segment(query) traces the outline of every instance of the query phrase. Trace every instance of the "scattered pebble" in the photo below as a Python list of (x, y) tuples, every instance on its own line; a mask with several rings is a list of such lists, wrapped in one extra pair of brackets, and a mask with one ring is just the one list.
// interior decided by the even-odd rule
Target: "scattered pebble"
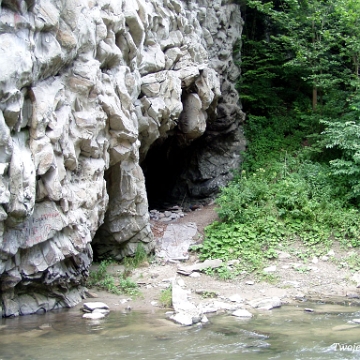
[(274, 272), (278, 269), (277, 268), (276, 265), (274, 265), (263, 269), (263, 272), (267, 273)]
[(228, 297), (228, 298), (231, 302), (235, 302), (240, 303), (244, 301), (244, 300), (239, 294), (235, 294)]
[(182, 207), (172, 207), (172, 208), (163, 212), (155, 209), (149, 211), (150, 219), (153, 220), (163, 222), (168, 222), (172, 221), (177, 220), (185, 216), (185, 212), (184, 214)]
[(305, 308), (304, 311), (307, 312), (314, 312), (314, 309), (310, 308)]
[(189, 275), (189, 276), (193, 278), (197, 278), (201, 277), (201, 274), (197, 272), (194, 272)]

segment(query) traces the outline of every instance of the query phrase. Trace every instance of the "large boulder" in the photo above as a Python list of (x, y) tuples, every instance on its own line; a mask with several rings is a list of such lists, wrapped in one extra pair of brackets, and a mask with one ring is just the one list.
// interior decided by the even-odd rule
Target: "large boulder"
[(174, 198), (185, 191), (188, 199), (210, 199), (230, 177), (230, 168), (236, 167), (240, 160), (238, 155), (244, 144), (241, 128), (243, 117), (233, 82), (239, 73), (232, 56), (232, 47), (241, 35), (242, 24), (240, 8), (230, 0), (171, 1), (143, 0), (75, 0), (69, 1), (34, 0), (30, 1), (0, 1), (0, 312), (3, 316), (22, 315), (76, 304), (82, 297), (81, 287), (93, 258), (93, 249), (99, 255), (110, 255), (118, 259), (133, 255), (140, 243), (148, 253), (154, 249), (153, 236), (149, 227), (148, 196), (145, 182), (148, 167), (154, 166), (146, 161), (152, 150), (169, 139), (180, 149), (186, 148), (178, 178), (170, 192)]

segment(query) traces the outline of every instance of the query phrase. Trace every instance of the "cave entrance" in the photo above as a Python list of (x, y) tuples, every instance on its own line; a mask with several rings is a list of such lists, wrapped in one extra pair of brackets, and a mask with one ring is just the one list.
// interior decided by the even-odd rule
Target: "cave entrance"
[(187, 195), (187, 189), (183, 182), (182, 175), (188, 165), (187, 161), (189, 153), (189, 148), (179, 146), (177, 136), (171, 136), (165, 139), (158, 139), (150, 148), (144, 160), (141, 164), (145, 177), (146, 190), (150, 209), (156, 209), (161, 210), (173, 205), (182, 205)]

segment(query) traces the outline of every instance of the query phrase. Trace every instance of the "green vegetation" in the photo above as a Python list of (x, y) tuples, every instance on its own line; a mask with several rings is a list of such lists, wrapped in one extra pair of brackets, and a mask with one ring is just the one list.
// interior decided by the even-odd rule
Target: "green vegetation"
[[(273, 1), (247, 0), (246, 4), (244, 36), (236, 51), (241, 50), (242, 56), (241, 68), (243, 73), (238, 86), (244, 109), (247, 113), (245, 134), (249, 142), (242, 166), (230, 184), (222, 190), (217, 200), (220, 221), (207, 226), (205, 239), (200, 251), (200, 259), (219, 258), (224, 260), (241, 259), (233, 274), (257, 271), (270, 259), (276, 258), (279, 250), (297, 243), (305, 248), (297, 256), (306, 259), (311, 254), (320, 255), (328, 251), (335, 240), (345, 247), (359, 247), (360, 243), (360, 114), (360, 84), (359, 75), (360, 53), (360, 2), (353, 0), (335, 0), (331, 2), (319, 0), (291, 0)], [(228, 276), (226, 269), (219, 269), (219, 275)], [(354, 270), (357, 266), (350, 258)]]
[(130, 270), (136, 268), (143, 263), (149, 261), (148, 256), (148, 255), (142, 244), (138, 244), (135, 254), (133, 257), (129, 257), (125, 258), (122, 262), (125, 267)]
[(169, 286), (169, 287), (161, 291), (159, 300), (162, 306), (166, 308), (168, 308), (172, 307), (172, 286)]
[(116, 278), (108, 273), (108, 266), (112, 264), (110, 260), (103, 260), (99, 265), (97, 270), (90, 272), (90, 274), (86, 284), (89, 287), (97, 287), (107, 291), (111, 293), (119, 295), (121, 294), (125, 294), (133, 296), (138, 296), (140, 293), (138, 285), (129, 278), (124, 276), (124, 274), (121, 274)]

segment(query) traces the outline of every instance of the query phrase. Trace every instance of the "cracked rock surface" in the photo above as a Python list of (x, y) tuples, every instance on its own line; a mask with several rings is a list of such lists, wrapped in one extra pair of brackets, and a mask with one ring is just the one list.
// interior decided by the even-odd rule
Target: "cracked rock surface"
[(240, 161), (239, 153), (245, 144), (241, 129), (243, 117), (233, 83), (240, 74), (233, 58), (233, 46), (241, 35), (242, 21), (239, 6), (230, 1), (199, 0), (195, 3), (176, 0), (78, 0), (66, 1), (42, 0), (4, 1), (0, 3), (0, 309), (1, 316), (24, 315), (77, 304), (82, 298), (81, 287), (93, 258), (93, 251), (120, 259), (134, 253), (140, 242), (148, 253), (155, 247), (151, 230), (143, 164), (151, 147), (171, 137), (181, 146), (188, 149), (186, 163), (173, 192), (174, 197), (186, 190), (188, 198), (210, 198), (230, 177), (230, 169), (236, 167)]

